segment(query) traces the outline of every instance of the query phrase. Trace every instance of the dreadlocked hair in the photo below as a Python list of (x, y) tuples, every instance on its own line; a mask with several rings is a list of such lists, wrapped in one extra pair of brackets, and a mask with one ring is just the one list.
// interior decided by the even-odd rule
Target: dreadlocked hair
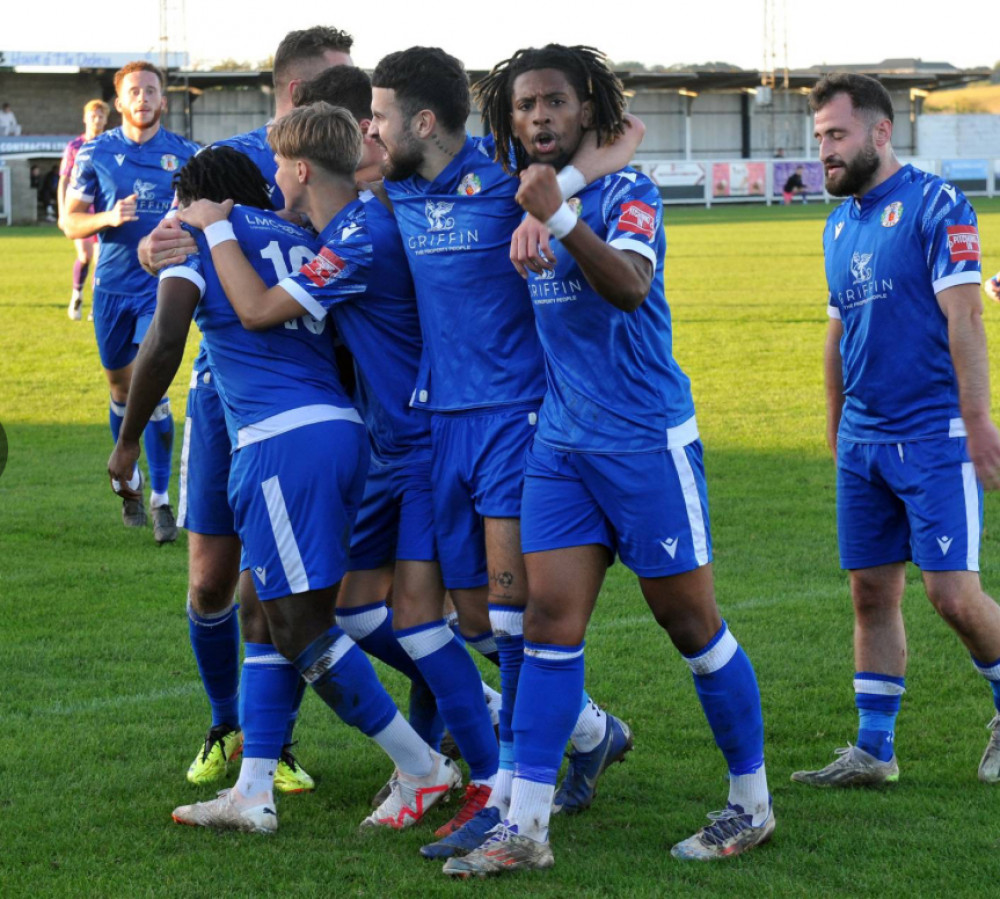
[(593, 128), (597, 134), (598, 145), (612, 143), (625, 132), (626, 101), (622, 83), (610, 68), (605, 54), (595, 48), (583, 45), (569, 46), (549, 44), (541, 48), (520, 49), (512, 57), (499, 63), (485, 76), (472, 86), (472, 93), (480, 108), (484, 125), (494, 136), (496, 145), (496, 158), (508, 173), (521, 170), (529, 164), (529, 157), (513, 133), (512, 120), (512, 101), (514, 84), (518, 76), (526, 72), (542, 69), (555, 69), (564, 73), (582, 102), (589, 100), (593, 103)]
[(269, 194), (269, 186), (257, 167), (247, 156), (230, 147), (222, 146), (203, 149), (190, 159), (173, 179), (173, 186), (180, 204), (186, 204), (199, 199), (207, 199), (219, 203), (231, 198), (235, 203), (268, 210), (274, 209)]

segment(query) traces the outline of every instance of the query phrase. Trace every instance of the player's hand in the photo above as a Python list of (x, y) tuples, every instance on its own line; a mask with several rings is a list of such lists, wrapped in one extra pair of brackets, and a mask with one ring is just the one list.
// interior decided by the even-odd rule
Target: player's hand
[(988, 417), (978, 422), (965, 421), (967, 433), (966, 443), (969, 456), (975, 467), (976, 475), (986, 490), (1000, 489), (1000, 432)]
[(556, 171), (552, 166), (540, 164), (532, 164), (520, 174), (521, 183), (515, 198), (522, 208), (541, 222), (548, 221), (563, 203), (561, 192), (556, 177)]
[(117, 201), (111, 211), (111, 218), (110, 227), (117, 227), (127, 222), (138, 220), (137, 209), (137, 194), (132, 194)]
[(183, 264), (189, 254), (197, 253), (197, 245), (193, 236), (181, 227), (181, 222), (174, 216), (161, 221), (147, 237), (140, 244), (138, 252), (140, 264), (151, 274), (155, 275), (168, 266)]
[(540, 273), (545, 270), (554, 269), (557, 260), (551, 249), (549, 232), (545, 225), (529, 214), (513, 233), (510, 248), (510, 259), (519, 274), (524, 278), (528, 278), (528, 272)]
[(138, 491), (140, 481), (136, 464), (140, 454), (140, 448), (138, 443), (123, 443), (120, 439), (108, 460), (108, 471), (111, 481), (112, 490), (125, 499), (132, 500), (141, 500), (141, 495)]
[(984, 282), (983, 289), (987, 296), (994, 301), (1000, 303), (1000, 271), (994, 277)]
[(234, 205), (234, 201), (230, 199), (218, 203), (205, 199), (200, 199), (183, 208), (178, 211), (178, 217), (185, 223), (202, 230), (217, 222), (226, 220)]
[(307, 216), (303, 214), (287, 208), (279, 210), (275, 210), (274, 214), (281, 219), (304, 229), (314, 230)]

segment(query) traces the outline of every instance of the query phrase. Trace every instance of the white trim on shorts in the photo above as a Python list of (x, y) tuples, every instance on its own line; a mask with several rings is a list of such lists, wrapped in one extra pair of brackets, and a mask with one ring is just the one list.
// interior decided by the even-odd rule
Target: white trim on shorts
[(360, 424), (364, 423), (354, 407), (341, 407), (325, 404), (316, 404), (291, 409), (239, 429), (237, 435), (237, 449), (277, 436), (288, 431), (309, 425), (330, 421), (342, 420)]
[(966, 564), (969, 571), (979, 571), (979, 550), (980, 538), (978, 485), (973, 462), (962, 463), (962, 473), (967, 533), (967, 557)]
[(278, 476), (276, 475), (262, 482), (261, 486), (270, 519), (271, 527), (287, 583), (291, 594), (305, 592), (310, 589), (307, 573), (294, 535)]
[(191, 436), (193, 429), (193, 421), (191, 417), (186, 417), (185, 422), (179, 468), (179, 491), (177, 525), (181, 527), (185, 527), (188, 499), (189, 456)]
[(699, 433), (696, 418), (693, 414), (691, 417), (679, 425), (666, 429), (667, 444), (667, 448), (671, 450), (684, 447), (699, 439)]
[(709, 559), (706, 528), (696, 479), (684, 448), (680, 447), (669, 450), (677, 471), (684, 500), (695, 553), (695, 559), (699, 567), (707, 564)]

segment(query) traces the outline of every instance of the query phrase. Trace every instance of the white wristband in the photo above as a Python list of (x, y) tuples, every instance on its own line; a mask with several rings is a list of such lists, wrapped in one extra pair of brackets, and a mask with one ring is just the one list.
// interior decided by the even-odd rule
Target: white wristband
[(578, 220), (576, 215), (566, 202), (563, 202), (557, 210), (544, 224), (556, 239), (562, 239), (571, 232), (576, 225)]
[(236, 240), (232, 225), (227, 219), (213, 223), (204, 229), (204, 235), (210, 249), (221, 243), (232, 240)]
[(560, 187), (562, 198), (566, 200), (583, 190), (587, 183), (582, 173), (574, 165), (567, 165), (561, 169), (557, 176), (557, 181)]

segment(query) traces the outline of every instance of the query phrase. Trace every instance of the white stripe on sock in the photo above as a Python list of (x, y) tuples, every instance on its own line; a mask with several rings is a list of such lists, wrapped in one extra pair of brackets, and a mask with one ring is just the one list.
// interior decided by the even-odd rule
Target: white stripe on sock
[(905, 688), (901, 685), (892, 682), (879, 680), (859, 678), (855, 678), (853, 682), (855, 693), (889, 696), (895, 696), (905, 694)]
[(356, 642), (368, 636), (380, 627), (388, 616), (388, 610), (384, 603), (376, 607), (362, 612), (353, 612), (349, 610), (338, 610), (336, 617), (337, 624)]
[(725, 632), (712, 648), (708, 651), (693, 657), (683, 656), (693, 674), (698, 675), (706, 675), (722, 669), (733, 657), (740, 646), (726, 625)]
[(416, 661), (431, 655), (445, 647), (454, 640), (454, 633), (443, 621), (437, 626), (424, 629), (415, 633), (402, 636), (397, 634), (398, 641), (410, 658)]
[(490, 622), (494, 635), (523, 636), (523, 625), (524, 609), (519, 607), (502, 607), (500, 608), (490, 608), (489, 613)]

